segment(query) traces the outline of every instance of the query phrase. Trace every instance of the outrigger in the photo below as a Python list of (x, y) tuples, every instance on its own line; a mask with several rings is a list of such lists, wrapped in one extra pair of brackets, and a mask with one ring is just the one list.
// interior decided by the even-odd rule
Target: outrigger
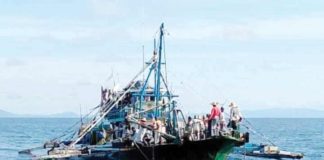
[[(19, 153), (30, 153), (34, 159), (76, 159), (129, 160), (149, 159), (156, 160), (197, 160), (222, 160), (226, 158), (234, 146), (240, 146), (245, 144), (249, 140), (248, 133), (241, 133), (237, 130), (227, 133), (220, 133), (215, 136), (210, 136), (203, 139), (195, 140), (189, 140), (187, 123), (182, 111), (178, 109), (177, 96), (170, 91), (166, 77), (166, 72), (161, 65), (166, 65), (166, 61), (163, 57), (164, 49), (164, 24), (162, 23), (159, 29), (158, 47), (154, 46), (153, 56), (145, 63), (143, 67), (130, 81), (126, 87), (121, 90), (102, 90), (105, 94), (109, 92), (109, 98), (103, 98), (103, 102), (97, 106), (89, 113), (83, 117), (83, 121), (74, 125), (60, 136), (45, 143), (42, 148), (47, 149), (46, 153), (38, 155), (32, 153), (40, 148), (24, 150)], [(120, 128), (134, 129), (134, 135), (119, 136), (119, 138), (113, 137), (114, 133), (119, 134)], [(145, 74), (147, 72), (146, 78), (142, 81), (140, 76)], [(160, 123), (160, 129), (155, 128), (155, 123)]]

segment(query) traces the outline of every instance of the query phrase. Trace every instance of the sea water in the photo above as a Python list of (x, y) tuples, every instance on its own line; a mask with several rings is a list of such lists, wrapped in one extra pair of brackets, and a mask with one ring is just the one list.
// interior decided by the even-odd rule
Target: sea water
[[(308, 160), (324, 160), (324, 119), (270, 119), (247, 119), (252, 125), (252, 129), (258, 132), (258, 134), (251, 134), (254, 132), (250, 131), (250, 142), (258, 144), (262, 143), (271, 144), (271, 142), (278, 146), (282, 150), (286, 150), (286, 151), (302, 153), (305, 155), (303, 159)], [(251, 158), (242, 156), (238, 159), (248, 159), (255, 160), (258, 158)], [(230, 155), (233, 157), (238, 157), (235, 155)], [(242, 129), (245, 127), (241, 127)]]
[[(270, 143), (264, 139), (267, 138), (282, 149), (285, 150), (295, 152), (300, 152), (305, 154), (304, 160), (324, 160), (324, 119), (247, 119), (252, 124), (253, 130), (263, 134), (263, 136), (256, 135), (251, 133), (250, 136), (250, 141), (256, 143)], [(0, 118), (0, 160), (4, 159), (8, 160), (13, 159), (28, 159), (29, 157), (18, 155), (18, 151), (29, 148), (42, 146), (43, 142), (59, 135), (80, 119), (64, 118)], [(257, 159), (255, 158), (250, 158), (231, 154), (229, 159)]]

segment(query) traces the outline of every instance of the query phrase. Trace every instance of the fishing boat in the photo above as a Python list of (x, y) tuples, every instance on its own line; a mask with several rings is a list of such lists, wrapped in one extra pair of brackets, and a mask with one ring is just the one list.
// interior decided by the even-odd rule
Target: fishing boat
[[(34, 159), (76, 159), (129, 160), (171, 160), (175, 159), (180, 160), (209, 160), (213, 159), (220, 160), (225, 159), (232, 150), (233, 146), (240, 146), (245, 144), (249, 140), (248, 133), (242, 133), (238, 130), (233, 130), (229, 132), (220, 132), (213, 136), (209, 136), (196, 140), (191, 139), (190, 129), (187, 124), (188, 123), (182, 111), (178, 108), (177, 95), (170, 91), (167, 79), (167, 72), (163, 66), (166, 65), (164, 46), (165, 31), (163, 22), (159, 28), (157, 41), (154, 38), (154, 48), (152, 57), (147, 61), (123, 89), (119, 90), (102, 88), (102, 99), (101, 103), (92, 109), (92, 111), (83, 117), (81, 122), (76, 124), (70, 128), (60, 136), (45, 143), (41, 148), (46, 149), (45, 155), (37, 155), (33, 153), (38, 148), (21, 151), (20, 153), (31, 154)], [(143, 80), (142, 75), (147, 75)]]

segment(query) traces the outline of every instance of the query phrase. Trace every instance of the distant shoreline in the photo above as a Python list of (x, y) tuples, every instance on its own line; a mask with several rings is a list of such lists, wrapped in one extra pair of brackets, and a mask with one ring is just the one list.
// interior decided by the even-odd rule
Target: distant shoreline
[(0, 117), (0, 119), (79, 119), (81, 118), (75, 117)]
[[(81, 118), (75, 117), (0, 117), (0, 119), (79, 119)], [(248, 117), (245, 119), (324, 119), (324, 117)]]
[(0, 109), (0, 118), (79, 118), (80, 116), (73, 112), (65, 112), (50, 114), (39, 115), (27, 114), (17, 114), (13, 113), (3, 110)]
[[(243, 117), (246, 117), (247, 119), (254, 118), (260, 118), (265, 119), (263, 118), (288, 119), (320, 119), (324, 118), (324, 111), (322, 110), (309, 109), (301, 108), (271, 108), (271, 109), (249, 110), (241, 110)], [(77, 114), (73, 112), (65, 112), (50, 114), (39, 115), (27, 114), (17, 114), (13, 113), (3, 110), (0, 109), (0, 118), (80, 118), (80, 115)], [(207, 112), (205, 113), (190, 113), (185, 116), (203, 115), (207, 114)]]

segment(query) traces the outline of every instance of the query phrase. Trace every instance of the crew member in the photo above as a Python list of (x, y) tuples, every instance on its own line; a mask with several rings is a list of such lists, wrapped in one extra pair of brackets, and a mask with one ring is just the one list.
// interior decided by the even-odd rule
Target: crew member
[(212, 102), (211, 104), (212, 106), (211, 113), (209, 117), (208, 116), (208, 121), (211, 121), (211, 136), (216, 136), (217, 134), (217, 130), (218, 122), (220, 114), (220, 111), (218, 107), (219, 103), (217, 102)]
[(234, 129), (232, 130), (239, 130), (239, 124), (242, 120), (242, 116), (240, 111), (239, 110), (238, 106), (233, 102), (231, 102), (229, 106), (230, 108), (230, 125), (228, 125), (232, 128)]
[(225, 118), (224, 109), (225, 108), (221, 107), (220, 120), (220, 129), (221, 131), (225, 131), (225, 125), (226, 121)]

